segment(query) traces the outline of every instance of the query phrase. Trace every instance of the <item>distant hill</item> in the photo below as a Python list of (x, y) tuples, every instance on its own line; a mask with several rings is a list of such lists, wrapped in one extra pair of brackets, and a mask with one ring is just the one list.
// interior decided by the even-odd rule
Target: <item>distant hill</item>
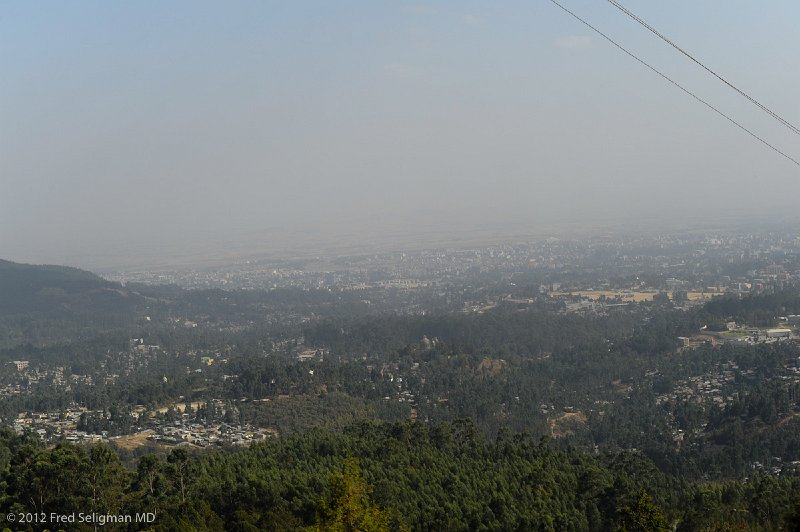
[(131, 295), (118, 284), (107, 281), (90, 272), (74, 268), (62, 266), (21, 264), (0, 259), (0, 317), (18, 314), (45, 314), (49, 316), (66, 315), (83, 315), (110, 312), (115, 313), (124, 312), (132, 307)]

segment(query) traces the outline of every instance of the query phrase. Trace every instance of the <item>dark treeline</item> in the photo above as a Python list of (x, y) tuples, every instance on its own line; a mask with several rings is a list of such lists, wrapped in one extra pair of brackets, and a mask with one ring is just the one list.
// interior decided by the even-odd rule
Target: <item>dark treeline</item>
[(381, 353), (392, 352), (410, 344), (417, 344), (423, 336), (440, 339), (458, 349), (483, 350), (534, 357), (547, 353), (579, 351), (604, 343), (627, 344), (630, 349), (653, 353), (674, 349), (677, 335), (681, 332), (696, 330), (703, 322), (703, 317), (652, 305), (648, 307), (634, 307), (604, 316), (573, 314), (560, 314), (537, 308), (518, 308), (513, 305), (502, 305), (497, 309), (481, 314), (453, 314), (433, 316), (372, 316), (359, 319), (329, 319), (305, 328), (304, 333), (307, 343), (329, 347), (336, 353)]
[[(753, 478), (747, 482), (689, 482), (663, 473), (642, 454), (628, 452), (593, 456), (579, 451), (554, 449), (547, 441), (503, 431), (492, 441), (486, 440), (471, 421), (428, 425), (407, 422), (395, 424), (358, 423), (336, 433), (317, 429), (285, 439), (258, 444), (241, 451), (192, 454), (178, 447), (165, 456), (147, 455), (128, 469), (108, 446), (81, 447), (65, 444), (45, 449), (32, 437), (3, 432), (0, 438), (1, 513), (35, 512), (119, 514), (156, 512), (155, 530), (555, 530), (636, 530), (663, 531), (796, 529), (800, 515), (800, 479)], [(106, 530), (137, 530), (143, 525), (108, 524)], [(352, 528), (342, 528), (346, 519)]]
[(757, 326), (771, 326), (775, 324), (778, 317), (800, 314), (800, 293), (795, 289), (788, 289), (776, 293), (739, 298), (725, 297), (710, 301), (705, 307), (705, 311), (712, 316), (725, 319), (734, 319), (741, 323)]

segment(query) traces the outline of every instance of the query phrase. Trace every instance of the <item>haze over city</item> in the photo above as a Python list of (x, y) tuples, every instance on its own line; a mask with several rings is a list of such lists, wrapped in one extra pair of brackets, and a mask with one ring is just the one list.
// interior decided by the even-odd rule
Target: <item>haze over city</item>
[[(640, 218), (716, 220), (721, 216), (762, 216), (790, 212), (799, 185), (797, 168), (655, 75), (549, 2), (482, 3), (238, 2), (234, 5), (204, 2), (103, 3), (16, 3), (4, 4), (0, 27), (0, 177), (0, 247), (4, 258), (102, 267), (139, 254), (162, 259), (199, 249), (208, 254), (302, 247), (304, 235), (331, 245), (356, 243), (365, 232), (375, 242), (388, 235), (485, 230), (532, 231), (546, 224), (624, 222)], [(664, 5), (631, 0), (628, 7), (767, 104), (796, 120), (800, 47), (793, 23), (800, 15), (797, 2), (679, 1)], [(794, 157), (800, 155), (797, 137), (606, 3), (581, 0), (568, 5), (625, 46)]]
[(173, 0), (44, 2), (0, 3), (0, 530), (372, 532), (506, 530), (601, 532), (800, 531), (800, 138), (798, 1), (513, 0), (506, 2)]

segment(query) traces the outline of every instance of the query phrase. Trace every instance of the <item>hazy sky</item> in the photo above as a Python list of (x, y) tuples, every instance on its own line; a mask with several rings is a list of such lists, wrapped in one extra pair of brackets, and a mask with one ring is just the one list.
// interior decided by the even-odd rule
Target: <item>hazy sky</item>
[[(103, 2), (2, 2), (0, 18), (0, 257), (15, 260), (82, 263), (80, 258), (155, 247), (178, 250), (184, 242), (221, 241), (274, 228), (325, 227), (335, 240), (339, 228), (506, 222), (522, 223), (690, 212), (708, 208), (711, 215), (735, 208), (748, 213), (790, 208), (800, 191), (800, 169), (779, 157), (611, 46), (546, 0), (491, 2), (200, 2)], [(761, 2), (730, 0), (625, 1), (625, 5), (789, 120), (800, 125), (800, 41), (797, 37), (800, 5), (796, 0)], [(673, 77), (798, 159), (800, 140), (602, 0), (562, 0), (569, 7)]]

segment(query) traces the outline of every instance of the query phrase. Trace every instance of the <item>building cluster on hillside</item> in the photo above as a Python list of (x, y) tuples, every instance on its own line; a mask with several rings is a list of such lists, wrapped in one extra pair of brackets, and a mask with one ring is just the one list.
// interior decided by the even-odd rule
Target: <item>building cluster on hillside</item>
[(696, 375), (675, 383), (673, 389), (668, 393), (657, 396), (656, 400), (657, 404), (669, 401), (687, 401), (691, 402), (715, 404), (720, 407), (724, 407), (737, 397), (737, 392), (731, 389), (737, 377), (742, 378), (751, 378), (754, 374), (753, 370), (744, 370), (740, 371), (738, 365), (734, 361), (729, 361), (720, 365), (716, 372), (700, 375)]
[(233, 445), (240, 446), (267, 439), (279, 435), (275, 428), (258, 428), (248, 425), (239, 425), (223, 423), (219, 423), (206, 426), (200, 423), (193, 423), (186, 419), (176, 421), (170, 425), (162, 425), (146, 431), (147, 440), (169, 445), (190, 444), (194, 446), (203, 447), (215, 445)]
[(173, 420), (167, 421), (144, 411), (144, 407), (139, 407), (139, 424), (123, 435), (110, 435), (109, 431), (101, 430), (94, 433), (80, 428), (82, 416), (91, 415), (107, 417), (108, 413), (101, 411), (94, 411), (77, 406), (63, 411), (51, 412), (22, 412), (11, 422), (11, 426), (17, 433), (32, 432), (37, 434), (45, 443), (52, 444), (62, 440), (76, 443), (123, 442), (136, 442), (140, 445), (145, 440), (165, 445), (187, 444), (200, 447), (215, 445), (247, 445), (253, 442), (265, 440), (278, 434), (276, 429), (269, 427), (256, 427), (234, 423), (219, 422), (210, 424), (198, 423), (186, 413), (179, 413)]

